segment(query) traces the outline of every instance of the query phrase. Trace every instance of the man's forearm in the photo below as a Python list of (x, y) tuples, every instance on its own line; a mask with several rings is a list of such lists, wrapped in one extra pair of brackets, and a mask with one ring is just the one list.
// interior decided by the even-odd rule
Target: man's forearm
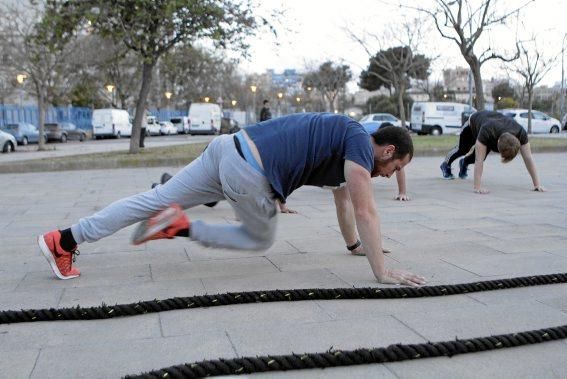
[(347, 246), (353, 245), (358, 239), (353, 207), (345, 188), (336, 191), (346, 191), (341, 193), (334, 193), (337, 218), (341, 232)]
[(364, 251), (374, 274), (377, 279), (380, 280), (384, 277), (385, 273), (384, 257), (382, 252), (380, 222), (378, 214), (375, 212), (358, 212), (355, 216), (357, 228), (360, 235)]
[(406, 178), (405, 171), (402, 167), (402, 170), (396, 172), (396, 178), (398, 186), (398, 193), (401, 194), (405, 194), (407, 193), (406, 182)]
[(477, 160), (475, 161), (474, 172), (474, 189), (478, 191), (481, 187), (481, 181), (483, 170), (483, 161), (481, 160), (479, 161), (477, 156)]

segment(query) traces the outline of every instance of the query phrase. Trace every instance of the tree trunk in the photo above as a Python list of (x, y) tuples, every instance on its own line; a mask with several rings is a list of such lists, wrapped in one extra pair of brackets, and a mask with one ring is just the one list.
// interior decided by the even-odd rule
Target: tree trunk
[(468, 64), (471, 70), (473, 76), (475, 88), (475, 93), (476, 99), (474, 100), (474, 104), (475, 108), (479, 111), (485, 109), (485, 101), (484, 96), (482, 79), (481, 72), (481, 65), (478, 59), (475, 55), (472, 54), (467, 56), (463, 55)]
[(405, 86), (402, 84), (398, 90), (397, 92), (398, 104), (399, 113), (402, 126), (402, 127), (406, 128), (406, 122), (405, 109), (403, 101), (403, 97), (405, 90)]
[(38, 84), (37, 88), (38, 116), (39, 139), (38, 140), (38, 151), (46, 150), (45, 143), (44, 133), (45, 127), (45, 96), (42, 88)]
[(533, 86), (532, 88), (528, 87), (528, 131), (527, 129), (528, 134), (532, 134), (532, 116), (533, 96)]
[(152, 74), (155, 63), (144, 63), (142, 73), (142, 84), (136, 104), (136, 108), (131, 138), (130, 141), (130, 148), (129, 153), (134, 154), (139, 153), (140, 147), (139, 148), (143, 116), (146, 106), (147, 97), (150, 90), (152, 79)]

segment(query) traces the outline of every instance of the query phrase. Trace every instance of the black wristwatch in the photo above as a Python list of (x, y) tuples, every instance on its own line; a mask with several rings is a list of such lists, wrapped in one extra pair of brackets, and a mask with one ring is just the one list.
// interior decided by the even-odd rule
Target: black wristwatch
[(353, 245), (347, 246), (347, 249), (350, 251), (352, 251), (356, 249), (360, 246), (361, 246), (361, 241), (359, 240), (357, 240)]

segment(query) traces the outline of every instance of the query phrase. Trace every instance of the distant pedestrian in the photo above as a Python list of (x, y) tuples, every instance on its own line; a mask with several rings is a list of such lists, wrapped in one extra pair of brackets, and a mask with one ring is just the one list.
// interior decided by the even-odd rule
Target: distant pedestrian
[(139, 143), (139, 147), (144, 149), (145, 145), (145, 138), (147, 130), (147, 119), (150, 114), (148, 108), (145, 108), (142, 119), (142, 124), (141, 129)]
[(263, 101), (263, 106), (260, 113), (260, 118), (259, 120), (260, 122), (268, 120), (272, 118), (272, 117), (269, 105), (269, 99), (268, 101), (267, 99)]
[[(205, 246), (257, 251), (266, 250), (274, 243), (277, 226), (277, 201), (286, 199), (293, 191), (304, 185), (332, 188), (338, 223), (347, 249), (352, 252), (364, 251), (376, 279), (381, 283), (394, 284), (419, 285), (426, 282), (423, 277), (405, 271), (387, 268), (383, 253), (379, 214), (376, 208), (371, 178), (379, 176), (389, 178), (410, 162), (413, 156), (413, 144), (409, 133), (404, 128), (382, 128), (370, 136), (359, 123), (346, 116), (326, 113), (301, 113), (278, 118), (262, 124), (252, 125), (233, 135), (222, 135), (214, 139), (200, 156), (163, 184), (152, 189), (117, 201), (96, 213), (63, 230), (53, 230), (38, 237), (38, 245), (58, 278), (69, 279), (79, 276), (80, 272), (73, 264), (79, 243), (97, 241), (139, 221), (132, 240), (135, 245), (158, 239), (189, 238)], [(241, 224), (215, 225), (199, 220), (190, 220), (182, 210), (225, 199), (233, 208)]]
[(524, 128), (513, 119), (498, 112), (488, 111), (478, 111), (471, 115), (469, 119), (463, 126), (459, 138), (459, 143), (447, 155), (440, 167), (444, 179), (454, 179), (451, 169), (452, 162), (461, 156), (467, 155), (459, 161), (459, 176), (462, 180), (467, 178), (468, 165), (474, 162), (474, 193), (485, 194), (490, 191), (481, 187), (481, 179), (483, 171), (483, 163), (490, 151), (501, 153), (502, 163), (507, 163), (513, 160), (519, 151), (520, 152), (533, 183), (534, 191), (544, 192), (545, 190), (540, 183), (532, 156), (527, 133)]

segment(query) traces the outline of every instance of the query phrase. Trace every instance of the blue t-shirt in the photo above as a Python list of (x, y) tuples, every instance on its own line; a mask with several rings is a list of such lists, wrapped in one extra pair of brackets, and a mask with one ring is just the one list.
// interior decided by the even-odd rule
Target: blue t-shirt
[(345, 182), (344, 169), (345, 160), (353, 161), (371, 172), (374, 164), (373, 150), (370, 136), (359, 123), (346, 116), (327, 113), (300, 113), (274, 119), (250, 126), (245, 129), (248, 134), (258, 149), (267, 178), (279, 198), (285, 199), (296, 189), (303, 185), (312, 185), (322, 187), (337, 187)]

